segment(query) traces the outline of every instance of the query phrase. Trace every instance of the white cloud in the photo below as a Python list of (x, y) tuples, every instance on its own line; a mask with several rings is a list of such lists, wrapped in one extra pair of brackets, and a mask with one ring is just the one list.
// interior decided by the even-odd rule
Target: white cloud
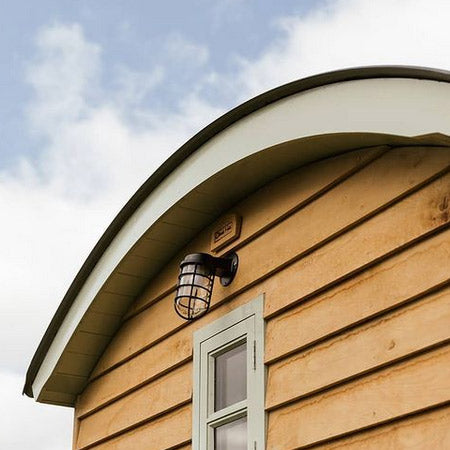
[[(59, 423), (68, 423), (66, 411), (60, 413), (65, 417), (57, 420), (59, 408), (50, 407), (51, 413), (20, 396), (25, 370), (44, 331), (75, 274), (102, 233), (121, 207), (153, 171), (182, 143), (216, 116), (219, 111), (203, 102), (196, 102), (189, 94), (176, 111), (159, 116), (142, 109), (138, 92), (153, 89), (161, 80), (163, 73), (156, 71), (153, 78), (126, 69), (114, 74), (122, 90), (107, 93), (101, 83), (102, 60), (99, 46), (87, 40), (80, 25), (56, 24), (41, 30), (37, 37), (37, 55), (28, 67), (27, 78), (35, 93), (27, 111), (31, 128), (43, 142), (41, 155), (34, 159), (24, 159), (12, 170), (0, 172), (0, 207), (3, 212), (0, 239), (0, 283), (2, 287), (1, 306), (0, 346), (2, 353), (0, 364), (0, 397), (4, 400), (3, 391), (8, 392), (6, 402), (9, 420), (1, 423), (11, 431), (0, 434), (0, 448), (65, 449), (71, 433), (66, 424), (64, 433), (50, 433)], [(30, 434), (20, 433), (24, 426), (35, 422), (42, 425), (30, 426)], [(129, 119), (135, 116), (140, 117), (140, 127), (134, 127)], [(40, 422), (49, 420), (48, 427)]]
[(189, 40), (185, 37), (179, 34), (172, 34), (167, 40), (165, 47), (169, 58), (177, 62), (185, 64), (187, 61), (190, 64), (202, 65), (206, 64), (209, 58), (209, 51), (206, 46), (197, 44)]
[[(0, 365), (16, 371), (24, 370), (38, 341), (74, 275), (104, 230), (118, 211), (145, 180), (166, 158), (196, 131), (213, 119), (220, 111), (189, 95), (181, 101), (178, 110), (162, 116), (146, 114), (132, 101), (123, 102), (123, 92), (95, 97), (92, 93), (93, 86), (99, 86), (102, 66), (100, 48), (86, 39), (80, 26), (56, 24), (41, 31), (37, 38), (38, 54), (28, 69), (28, 79), (35, 93), (29, 109), (30, 122), (34, 131), (44, 138), (45, 145), (39, 158), (34, 161), (23, 159), (14, 171), (0, 173), (0, 208), (5, 211), (0, 238), (0, 284), (5, 287), (2, 292), (2, 325), (0, 329), (0, 346), (3, 350)], [(162, 74), (146, 81), (141, 73), (135, 74), (128, 70), (119, 72), (119, 79), (128, 96), (132, 96), (143, 83), (149, 89), (159, 82)], [(146, 127), (137, 128), (131, 125), (128, 117), (136, 113), (144, 117)]]
[(448, 30), (448, 19), (450, 15), (450, 2), (443, 0), (338, 0), (325, 2), (324, 7), (313, 11), (306, 17), (288, 17), (278, 21), (281, 33), (268, 49), (256, 60), (241, 59), (241, 69), (238, 86), (239, 95), (251, 96), (290, 81), (321, 72), (356, 66), (373, 65), (416, 65), (450, 69), (450, 34)]
[[(71, 432), (61, 427), (68, 421), (66, 411), (59, 408), (46, 407), (19, 396), (21, 382), (17, 377), (6, 372), (23, 373), (44, 330), (76, 272), (103, 231), (123, 204), (160, 163), (186, 140), (222, 112), (220, 106), (212, 105), (187, 87), (173, 110), (161, 114), (143, 106), (142, 99), (154, 90), (163, 86), (166, 68), (161, 66), (148, 73), (135, 72), (125, 67), (112, 75), (120, 89), (116, 92), (107, 91), (102, 82), (102, 52), (100, 47), (86, 38), (80, 25), (55, 24), (41, 30), (37, 38), (37, 53), (28, 70), (28, 80), (35, 93), (28, 110), (31, 129), (43, 140), (42, 153), (37, 160), (24, 160), (12, 171), (0, 173), (0, 207), (3, 212), (0, 239), (0, 283), (2, 287), (0, 341), (2, 356), (0, 363), (0, 397), (6, 399), (3, 403), (2, 425), (10, 432), (0, 432), (0, 449), (23, 448), (45, 449), (68, 448)], [(435, 0), (337, 0), (305, 17), (288, 17), (279, 21), (279, 34), (269, 47), (253, 60), (241, 59), (236, 72), (226, 75), (204, 70), (205, 78), (198, 78), (199, 85), (215, 86), (218, 92), (228, 92), (229, 104), (291, 80), (315, 73), (344, 67), (371, 64), (410, 64), (450, 68), (450, 38), (446, 21), (450, 14), (450, 2)], [(209, 62), (207, 47), (172, 36), (168, 47), (171, 58), (187, 58), (201, 67)], [(43, 431), (48, 423), (53, 432)], [(16, 435), (23, 441), (13, 443)], [(64, 418), (56, 418), (60, 410)], [(27, 425), (30, 432), (21, 432)]]
[(119, 73), (117, 78), (118, 90), (116, 94), (117, 100), (122, 103), (121, 107), (133, 106), (141, 103), (156, 87), (160, 86), (164, 79), (164, 68), (160, 65), (150, 72), (141, 71), (141, 72), (131, 70), (127, 67), (121, 66), (119, 69)]
[(42, 29), (37, 38), (38, 53), (35, 60), (29, 68), (27, 76), (29, 82), (34, 89), (35, 98), (29, 109), (29, 114), (35, 130), (42, 133), (52, 134), (56, 128), (80, 117), (87, 112), (89, 96), (95, 95), (99, 87), (98, 78), (100, 67), (100, 47), (86, 40), (80, 25), (74, 24), (64, 26), (56, 25)]

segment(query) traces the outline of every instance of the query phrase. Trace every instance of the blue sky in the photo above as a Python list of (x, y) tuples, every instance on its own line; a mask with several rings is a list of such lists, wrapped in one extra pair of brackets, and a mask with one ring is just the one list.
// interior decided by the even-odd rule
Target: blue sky
[[(35, 52), (35, 38), (40, 28), (56, 24), (82, 23), (86, 38), (101, 46), (103, 63), (102, 88), (106, 93), (117, 88), (117, 73), (125, 68), (138, 72), (148, 72), (158, 67), (164, 67), (165, 81), (163, 87), (144, 99), (155, 108), (172, 108), (176, 98), (188, 89), (195, 89), (195, 83), (200, 71), (206, 69), (181, 61), (177, 61), (166, 53), (171, 41), (185, 40), (195, 45), (208, 45), (208, 65), (206, 70), (213, 72), (233, 72), (238, 57), (255, 57), (272, 41), (277, 31), (277, 18), (293, 14), (300, 15), (321, 3), (311, 0), (304, 1), (284, 0), (280, 2), (232, 0), (205, 0), (152, 2), (140, 0), (130, 1), (46, 0), (37, 2), (20, 0), (13, 2), (2, 2), (0, 10), (0, 97), (2, 105), (0, 117), (2, 139), (0, 157), (0, 165), (4, 167), (14, 162), (19, 154), (31, 154), (39, 149), (39, 145), (24, 128), (25, 115), (24, 110), (32, 95), (32, 90), (24, 77)], [(220, 92), (209, 92), (210, 97), (220, 96)], [(222, 96), (221, 100), (226, 103), (231, 99)]]
[(0, 347), (1, 449), (59, 450), (70, 447), (72, 419), (71, 409), (38, 404), (20, 396), (25, 371), (40, 339), (75, 274), (113, 217), (148, 176), (172, 153), (191, 136), (227, 110), (258, 93), (304, 76), (347, 67), (383, 64), (419, 65), (450, 70), (450, 34), (448, 30), (449, 0), (197, 0), (157, 1), (87, 0), (18, 0), (0, 3), (0, 207), (3, 216), (0, 225)]

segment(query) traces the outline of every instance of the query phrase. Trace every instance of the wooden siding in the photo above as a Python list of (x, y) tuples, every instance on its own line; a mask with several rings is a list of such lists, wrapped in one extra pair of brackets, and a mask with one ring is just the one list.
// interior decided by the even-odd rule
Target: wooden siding
[(203, 232), (153, 280), (129, 310), (121, 328), (104, 353), (76, 405), (75, 450), (190, 449), (192, 378), (192, 332), (265, 292), (266, 343), (265, 358), (268, 372), (266, 402), (268, 427), (267, 448), (271, 450), (317, 447), (326, 449), (351, 448), (450, 448), (450, 372), (450, 271), (450, 148), (405, 147), (389, 149), (384, 147), (361, 150), (301, 168), (263, 187), (232, 209), (243, 217), (242, 234), (231, 246), (239, 253), (240, 265), (236, 279), (227, 289), (216, 283), (211, 311), (197, 322), (185, 323), (173, 311), (173, 298), (179, 260), (186, 252), (208, 251), (211, 227)]
[(433, 410), (408, 418), (384, 425), (379, 426), (366, 432), (358, 433), (350, 437), (335, 441), (329, 444), (320, 445), (314, 448), (325, 450), (336, 450), (340, 449), (353, 450), (407, 449), (412, 450), (434, 449), (439, 450), (448, 448), (450, 436), (450, 429), (449, 425), (450, 417), (450, 407), (445, 407)]

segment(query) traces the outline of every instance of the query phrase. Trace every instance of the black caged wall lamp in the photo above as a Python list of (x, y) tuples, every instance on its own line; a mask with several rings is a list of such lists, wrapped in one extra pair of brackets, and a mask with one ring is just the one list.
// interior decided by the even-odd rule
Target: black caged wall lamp
[(219, 276), (223, 286), (228, 286), (232, 281), (236, 273), (238, 265), (238, 258), (236, 253), (223, 257), (214, 257), (205, 253), (188, 254), (181, 263), (176, 295), (174, 302), (175, 310), (180, 317), (187, 320), (193, 320), (198, 318), (205, 314), (209, 308), (214, 281), (214, 276)]

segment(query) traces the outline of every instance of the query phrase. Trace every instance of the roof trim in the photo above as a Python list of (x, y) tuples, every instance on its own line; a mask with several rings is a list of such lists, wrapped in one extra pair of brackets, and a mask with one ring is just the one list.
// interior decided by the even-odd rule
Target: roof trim
[(437, 81), (450, 83), (450, 72), (446, 71), (419, 67), (395, 66), (376, 66), (340, 70), (314, 76), (292, 82), (271, 90), (249, 100), (220, 117), (198, 133), (183, 145), (150, 176), (125, 205), (106, 230), (93, 249), (75, 277), (51, 321), (32, 359), (26, 375), (26, 379), (23, 393), (33, 398), (32, 385), (51, 344), (73, 303), (89, 275), (113, 240), (124, 225), (154, 189), (192, 154), (205, 143), (231, 125), (261, 108), (282, 99), (301, 92), (331, 84), (348, 81), (378, 78), (404, 78)]

